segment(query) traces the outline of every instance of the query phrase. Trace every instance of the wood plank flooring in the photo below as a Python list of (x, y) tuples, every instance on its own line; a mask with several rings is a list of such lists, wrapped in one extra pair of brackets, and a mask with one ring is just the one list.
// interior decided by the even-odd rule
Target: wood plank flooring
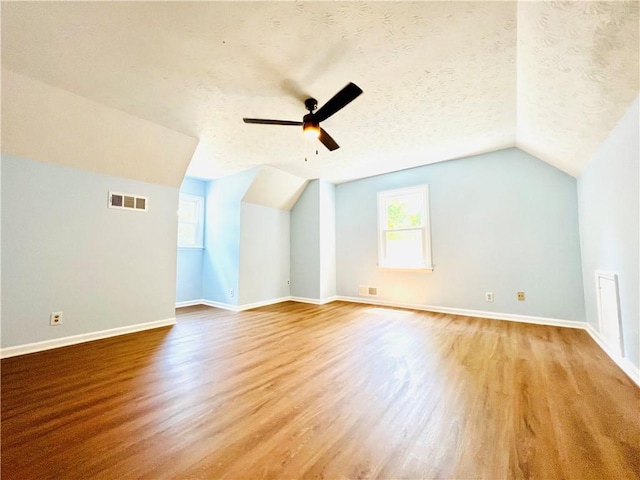
[(467, 479), (629, 479), (640, 478), (640, 390), (610, 360), (583, 331), (336, 302), (322, 307), (290, 302), (234, 314), (205, 306), (180, 309), (176, 326), (2, 360), (1, 478), (6, 479), (176, 479), (340, 479), (344, 478)]

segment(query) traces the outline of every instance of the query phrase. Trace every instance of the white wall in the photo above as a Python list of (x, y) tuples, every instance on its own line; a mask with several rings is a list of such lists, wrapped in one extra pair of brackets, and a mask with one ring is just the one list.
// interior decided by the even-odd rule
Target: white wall
[[(2, 348), (173, 318), (175, 301), (177, 213), (178, 188), (151, 184), (17, 157), (2, 156)], [(109, 190), (148, 196), (148, 213), (107, 208)], [(64, 311), (63, 324), (49, 327), (49, 314), (54, 311)]]
[[(436, 306), (577, 321), (584, 321), (584, 306), (578, 225), (576, 179), (515, 148), (426, 166), (337, 185), (336, 191), (337, 292), (339, 296), (358, 297), (358, 285), (379, 286), (379, 299), (397, 303)], [(429, 274), (377, 270), (377, 191), (429, 183), (434, 271)], [(488, 290), (494, 293), (495, 302), (487, 303), (484, 296)], [(517, 301), (516, 291), (526, 292), (526, 301)]]
[(627, 359), (636, 367), (640, 366), (640, 346), (639, 329), (640, 319), (639, 294), (640, 290), (639, 271), (640, 236), (639, 232), (640, 196), (639, 102), (637, 98), (600, 148), (578, 180), (581, 244), (586, 313), (586, 320), (598, 331), (598, 321), (595, 282), (595, 271), (600, 270), (617, 274), (618, 278), (624, 347)]
[(290, 252), (290, 213), (287, 211), (246, 202), (242, 202), (241, 209), (238, 300), (239, 306), (274, 300), (289, 296)]

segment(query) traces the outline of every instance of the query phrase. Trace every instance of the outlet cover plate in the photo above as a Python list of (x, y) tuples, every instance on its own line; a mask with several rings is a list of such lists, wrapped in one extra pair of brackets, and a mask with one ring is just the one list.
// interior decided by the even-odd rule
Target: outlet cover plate
[(52, 312), (50, 316), (50, 325), (53, 326), (61, 324), (63, 319), (63, 312)]

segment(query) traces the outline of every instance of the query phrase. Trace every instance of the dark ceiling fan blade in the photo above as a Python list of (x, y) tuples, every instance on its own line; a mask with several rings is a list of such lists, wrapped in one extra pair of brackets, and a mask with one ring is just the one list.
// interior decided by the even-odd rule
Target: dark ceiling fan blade
[(266, 119), (246, 118), (243, 118), (244, 123), (253, 124), (275, 125), (298, 126), (302, 126), (303, 124), (302, 122), (298, 121), (278, 120)]
[(316, 121), (321, 122), (328, 118), (344, 107), (364, 92), (354, 83), (349, 83), (316, 112), (314, 114)]
[(339, 148), (340, 148), (338, 144), (336, 142), (324, 129), (320, 128), (320, 134), (318, 138), (320, 142), (324, 144), (326, 148), (327, 148), (331, 151), (335, 150)]

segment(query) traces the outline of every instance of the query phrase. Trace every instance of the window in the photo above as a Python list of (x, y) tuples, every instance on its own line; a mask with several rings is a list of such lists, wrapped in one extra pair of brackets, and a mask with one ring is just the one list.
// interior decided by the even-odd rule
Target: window
[(419, 186), (378, 193), (379, 238), (378, 251), (378, 266), (382, 268), (418, 270), (432, 270), (431, 257), (428, 197), (428, 185)]
[(178, 247), (197, 248), (203, 248), (203, 197), (183, 194), (180, 194), (178, 215), (179, 219), (178, 224)]

